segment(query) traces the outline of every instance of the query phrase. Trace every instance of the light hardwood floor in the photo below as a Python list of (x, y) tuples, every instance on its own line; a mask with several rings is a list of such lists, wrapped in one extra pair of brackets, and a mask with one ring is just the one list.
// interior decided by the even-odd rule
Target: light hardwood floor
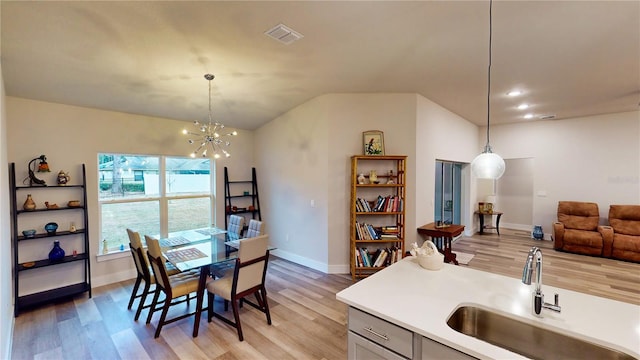
[[(215, 319), (209, 324), (203, 314), (199, 337), (191, 338), (193, 317), (165, 326), (158, 339), (153, 339), (158, 314), (150, 325), (145, 325), (144, 321), (133, 322), (134, 312), (126, 309), (133, 281), (126, 281), (94, 289), (93, 298), (79, 297), (73, 300), (25, 312), (15, 319), (12, 359), (277, 359), (346, 359), (346, 306), (334, 299), (336, 293), (352, 284), (350, 275), (328, 275), (273, 257), (270, 263), (267, 282), (273, 325), (268, 327), (263, 314), (246, 305), (240, 312), (246, 341), (239, 342), (235, 330)], [(520, 279), (525, 258), (532, 245), (543, 249), (544, 259), (543, 283), (555, 286), (640, 305), (640, 264), (557, 252), (553, 250), (551, 242), (532, 240), (528, 233), (502, 229), (502, 235), (489, 234), (460, 239), (453, 244), (454, 251), (476, 254), (467, 267)]]

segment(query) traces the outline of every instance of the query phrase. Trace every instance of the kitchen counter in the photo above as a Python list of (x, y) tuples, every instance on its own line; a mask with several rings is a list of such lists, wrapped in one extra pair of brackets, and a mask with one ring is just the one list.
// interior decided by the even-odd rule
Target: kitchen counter
[(337, 299), (349, 305), (475, 357), (483, 359), (525, 358), (519, 355), (470, 336), (459, 333), (448, 326), (446, 321), (453, 311), (461, 305), (474, 305), (490, 309), (508, 316), (535, 323), (539, 326), (612, 348), (640, 358), (640, 306), (585, 294), (545, 285), (542, 273), (542, 289), (547, 302), (553, 302), (554, 293), (559, 293), (559, 304), (562, 308), (561, 314), (544, 309), (540, 319), (531, 314), (533, 285), (525, 285), (518, 279), (448, 264), (438, 271), (424, 270), (413, 257), (408, 257), (336, 294)]

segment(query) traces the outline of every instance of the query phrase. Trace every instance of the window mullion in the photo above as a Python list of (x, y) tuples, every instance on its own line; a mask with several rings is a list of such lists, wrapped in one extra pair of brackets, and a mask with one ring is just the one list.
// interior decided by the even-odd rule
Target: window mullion
[(167, 180), (166, 167), (166, 156), (161, 156), (159, 160), (159, 180), (160, 200), (159, 204), (160, 208), (160, 231), (162, 237), (168, 237), (168, 201), (166, 185)]

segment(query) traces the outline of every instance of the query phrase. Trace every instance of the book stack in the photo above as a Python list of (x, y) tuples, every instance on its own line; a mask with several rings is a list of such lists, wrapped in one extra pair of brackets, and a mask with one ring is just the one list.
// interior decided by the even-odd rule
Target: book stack
[(377, 240), (381, 238), (380, 235), (374, 228), (371, 224), (361, 223), (356, 222), (356, 240)]
[(366, 248), (356, 248), (355, 261), (357, 267), (382, 267), (390, 265), (401, 259), (400, 248), (394, 246), (390, 248), (379, 248), (374, 251), (370, 251)]
[(381, 239), (394, 239), (398, 238), (399, 233), (399, 229), (398, 226), (383, 226), (381, 227), (376, 229)]

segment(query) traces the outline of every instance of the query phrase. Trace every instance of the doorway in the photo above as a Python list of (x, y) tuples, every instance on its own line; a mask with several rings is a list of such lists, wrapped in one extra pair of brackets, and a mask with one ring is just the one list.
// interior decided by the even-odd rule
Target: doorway
[(436, 160), (436, 164), (435, 175), (436, 179), (435, 184), (435, 202), (434, 217), (436, 222), (441, 221), (445, 224), (461, 224), (461, 192), (462, 163), (458, 163), (446, 161)]

